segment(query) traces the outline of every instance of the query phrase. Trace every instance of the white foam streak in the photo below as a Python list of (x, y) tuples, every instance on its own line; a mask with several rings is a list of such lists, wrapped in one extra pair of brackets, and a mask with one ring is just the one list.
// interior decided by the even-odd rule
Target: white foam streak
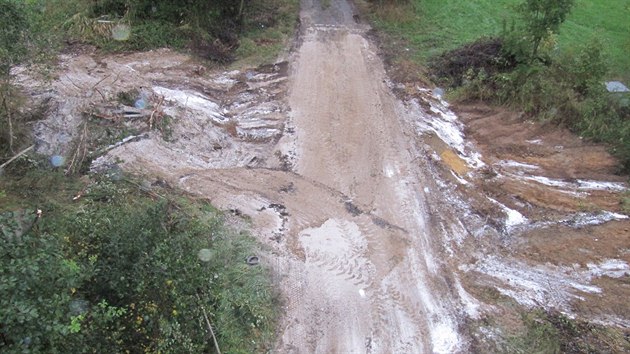
[(519, 212), (513, 209), (509, 208), (503, 204), (499, 202), (494, 199), (487, 197), (491, 202), (499, 206), (503, 211), (506, 215), (505, 225), (509, 232), (509, 230), (516, 226), (521, 225), (528, 223), (528, 219)]

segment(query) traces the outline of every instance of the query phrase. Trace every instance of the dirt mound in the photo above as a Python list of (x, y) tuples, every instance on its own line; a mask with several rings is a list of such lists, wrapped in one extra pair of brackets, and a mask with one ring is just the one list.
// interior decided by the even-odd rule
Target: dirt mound
[(479, 40), (443, 54), (434, 58), (429, 65), (436, 78), (447, 78), (450, 80), (449, 85), (456, 86), (460, 86), (469, 72), (475, 75), (483, 70), (488, 76), (498, 72), (515, 66), (515, 63), (508, 62), (503, 54), (503, 40), (500, 38), (483, 38)]

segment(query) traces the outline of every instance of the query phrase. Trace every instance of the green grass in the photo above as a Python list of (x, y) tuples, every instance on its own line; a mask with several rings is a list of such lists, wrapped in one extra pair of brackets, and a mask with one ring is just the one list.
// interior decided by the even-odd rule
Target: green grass
[(267, 0), (256, 4), (252, 4), (252, 8), (247, 11), (251, 14), (246, 22), (245, 29), (240, 38), (240, 45), (234, 53), (238, 61), (231, 66), (236, 68), (249, 67), (272, 63), (276, 61), (280, 53), (286, 48), (289, 41), (293, 38), (295, 27), (297, 23), (299, 8), (299, 1), (295, 0)]
[[(469, 42), (483, 36), (491, 36), (499, 34), (505, 20), (509, 23), (516, 17), (514, 7), (522, 1), (516, 0), (416, 0), (410, 5), (405, 19), (398, 16), (378, 16), (375, 20), (376, 26), (409, 45), (413, 59), (423, 64), (431, 57)], [(609, 60), (611, 69), (610, 78), (630, 83), (630, 20), (630, 0), (576, 0), (576, 4), (571, 14), (560, 30), (558, 45), (559, 49), (570, 49), (579, 46), (595, 36), (603, 42), (605, 54)]]
[(559, 38), (560, 48), (570, 48), (585, 42), (590, 38), (595, 36), (602, 40), (605, 52), (609, 59), (611, 67), (611, 79), (619, 79), (630, 85), (630, 37), (630, 0), (577, 0), (575, 8), (562, 29)]

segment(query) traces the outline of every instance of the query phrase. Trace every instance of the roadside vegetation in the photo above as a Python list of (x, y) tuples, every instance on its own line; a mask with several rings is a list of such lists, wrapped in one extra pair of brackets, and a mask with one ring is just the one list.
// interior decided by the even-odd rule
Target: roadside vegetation
[[(116, 166), (99, 172), (89, 171), (90, 163), (112, 140), (127, 133), (125, 125), (99, 123), (86, 117), (80, 141), (75, 142), (75, 155), (51, 158), (36, 155), (31, 131), (33, 122), (45, 118), (46, 106), (32, 107), (12, 82), (12, 69), (34, 64), (44, 72), (54, 66), (58, 52), (88, 45), (104, 53), (152, 49), (164, 46), (196, 54), (205, 65), (224, 65), (239, 60), (251, 66), (273, 60), (292, 35), (297, 16), (297, 0), (192, 1), (106, 0), (0, 0), (0, 149), (0, 353), (109, 352), (207, 353), (212, 352), (247, 353), (268, 351), (273, 340), (277, 302), (266, 267), (247, 264), (247, 258), (264, 252), (248, 233), (234, 231), (225, 225), (223, 215), (206, 202), (195, 200), (163, 183), (156, 186), (124, 173)], [(154, 124), (165, 140), (169, 138), (169, 116)], [(130, 93), (121, 92), (118, 99), (122, 102)], [(66, 158), (66, 165), (53, 160)]]
[(275, 325), (274, 294), (266, 268), (246, 264), (247, 257), (259, 255), (260, 250), (249, 235), (232, 231), (225, 226), (220, 213), (204, 201), (194, 201), (168, 188), (139, 183), (115, 169), (88, 176), (68, 176), (61, 170), (49, 167), (48, 161), (24, 157), (6, 168), (0, 182), (0, 351), (40, 353), (63, 352), (144, 352), (189, 353), (215, 352), (217, 344), (223, 352), (238, 353), (262, 352), (268, 349)]
[(374, 2), (372, 6), (373, 22), (388, 38), (387, 45), (400, 48), (394, 61), (413, 75), (449, 88), (452, 98), (462, 100), (475, 99), (508, 106), (525, 112), (528, 117), (556, 123), (568, 127), (582, 137), (609, 144), (613, 153), (621, 160), (621, 170), (630, 171), (630, 95), (606, 92), (604, 82), (618, 80), (628, 84), (630, 80), (630, 57), (626, 55), (630, 45), (630, 28), (627, 20), (630, 16), (630, 2), (623, 0), (608, 1), (580, 0), (541, 1), (537, 0), (491, 0), (457, 1), (414, 0), (408, 1)]

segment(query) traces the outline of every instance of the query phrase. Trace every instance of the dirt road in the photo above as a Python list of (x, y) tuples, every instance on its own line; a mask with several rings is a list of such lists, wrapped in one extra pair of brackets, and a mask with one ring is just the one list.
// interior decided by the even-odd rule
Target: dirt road
[(615, 163), (602, 148), (594, 148), (577, 138), (483, 107), (461, 107), (461, 120), (440, 97), (416, 83), (391, 83), (365, 26), (346, 0), (302, 0), (300, 32), (295, 50), (282, 62), (257, 68), (205, 74), (191, 57), (167, 50), (104, 56), (82, 53), (62, 56), (57, 80), (50, 84), (33, 79), (25, 72), (16, 72), (16, 81), (34, 98), (50, 105), (48, 118), (36, 126), (39, 154), (71, 156), (73, 144), (84, 130), (84, 112), (97, 112), (97, 118), (120, 108), (119, 93), (145, 91), (151, 109), (133, 111), (148, 118), (158, 112), (171, 117), (169, 134), (149, 129), (143, 119), (118, 117), (130, 131), (143, 131), (110, 145), (91, 165), (94, 172), (121, 167), (145, 177), (146, 187), (168, 184), (186, 190), (243, 219), (266, 248), (260, 262), (271, 269), (284, 302), (275, 353), (439, 353), (511, 351), (509, 338), (525, 334), (520, 314), (538, 306), (580, 316), (597, 323), (630, 328), (630, 316), (626, 304), (630, 256), (628, 217), (620, 213), (619, 196), (628, 186), (610, 172)]
[[(202, 95), (153, 87), (169, 101), (184, 104), (194, 117), (204, 114), (215, 126), (226, 127), (223, 121), (235, 120), (237, 132), (231, 135), (208, 126), (176, 128), (173, 145), (152, 138), (111, 150), (108, 159), (122, 159), (126, 168), (161, 178), (211, 200), (214, 205), (251, 218), (255, 234), (272, 250), (265, 260), (272, 267), (284, 301), (284, 308), (276, 350), (281, 353), (453, 353), (465, 347), (458, 330), (462, 307), (457, 295), (457, 281), (442, 261), (442, 237), (453, 229), (429, 216), (429, 210), (439, 214), (441, 200), (433, 178), (423, 174), (423, 163), (429, 163), (411, 142), (415, 134), (405, 135), (412, 128), (404, 126), (411, 118), (402, 103), (392, 95), (381, 61), (366, 36), (368, 27), (356, 22), (352, 8), (346, 1), (334, 1), (325, 10), (318, 1), (304, 1), (302, 6), (299, 48), (291, 55), (288, 83), (284, 82), (280, 69), (267, 74), (230, 74), (218, 81), (230, 84), (225, 112), (208, 104), (197, 103)], [(251, 138), (254, 131), (273, 128), (268, 118), (274, 111), (285, 115), (283, 130), (262, 143)], [(262, 110), (260, 106), (272, 104), (279, 109)], [(289, 94), (276, 99), (283, 86)], [(239, 85), (246, 87), (240, 94), (232, 92)], [(256, 108), (251, 116), (242, 106)], [(217, 80), (199, 85), (216, 86)], [(160, 75), (146, 72), (143, 77)]]
[(449, 293), (443, 270), (433, 243), (442, 236), (430, 225), (426, 193), (426, 177), (413, 165), (415, 155), (400, 119), (405, 112), (388, 87), (382, 64), (365, 35), (367, 28), (355, 22), (347, 2), (335, 2), (324, 11), (318, 1), (304, 4), (302, 15), (302, 43), (296, 55), (289, 94), (292, 122), (296, 128), (296, 171), (299, 175), (322, 184), (343, 195), (347, 213), (333, 213), (328, 219), (302, 226), (299, 219), (291, 229), (298, 239), (296, 244), (303, 257), (302, 269), (292, 275), (299, 279), (299, 286), (289, 293), (287, 321), (280, 348), (281, 352), (349, 353), (354, 352), (454, 352), (460, 343), (453, 309), (454, 301)]

